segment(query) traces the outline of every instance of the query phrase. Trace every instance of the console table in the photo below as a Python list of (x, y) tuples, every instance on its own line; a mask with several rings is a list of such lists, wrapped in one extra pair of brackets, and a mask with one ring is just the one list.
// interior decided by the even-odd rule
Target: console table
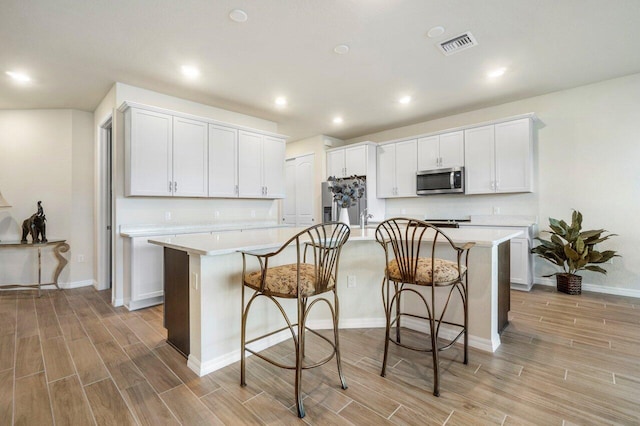
[[(5, 288), (37, 288), (38, 292), (38, 297), (40, 297), (42, 285), (49, 285), (53, 284), (59, 290), (58, 281), (60, 274), (69, 261), (61, 254), (68, 252), (70, 247), (66, 240), (54, 239), (43, 243), (26, 243), (19, 241), (0, 241), (0, 249), (36, 249), (38, 253), (37, 263), (38, 269), (38, 283), (34, 284), (10, 284), (0, 285), (0, 289)], [(58, 263), (53, 275), (53, 282), (46, 283), (42, 283), (42, 248), (52, 247), (53, 251)]]

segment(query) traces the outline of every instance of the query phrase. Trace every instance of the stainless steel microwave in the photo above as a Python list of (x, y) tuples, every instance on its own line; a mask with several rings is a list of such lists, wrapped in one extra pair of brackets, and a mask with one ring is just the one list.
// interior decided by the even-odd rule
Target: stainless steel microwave
[(464, 193), (464, 167), (455, 167), (457, 168), (438, 169), (422, 171), (417, 172), (416, 180), (417, 195), (427, 195), (451, 193)]

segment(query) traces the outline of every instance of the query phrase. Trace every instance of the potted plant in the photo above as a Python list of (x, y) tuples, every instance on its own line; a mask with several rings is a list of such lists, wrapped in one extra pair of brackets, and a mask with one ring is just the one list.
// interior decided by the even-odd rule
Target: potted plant
[(617, 234), (603, 234), (608, 231), (603, 229), (582, 231), (582, 214), (574, 209), (570, 226), (563, 220), (549, 218), (551, 231), (545, 231), (551, 234), (550, 241), (538, 237), (534, 238), (541, 243), (532, 249), (531, 252), (561, 267), (564, 271), (543, 276), (547, 277), (556, 276), (557, 290), (569, 294), (580, 294), (582, 277), (575, 273), (581, 270), (587, 270), (606, 274), (606, 270), (597, 265), (606, 262), (618, 255), (613, 250), (597, 251), (595, 245)]
[(330, 189), (333, 195), (333, 199), (341, 209), (340, 212), (339, 221), (349, 225), (348, 208), (355, 205), (358, 199), (359, 199), (364, 195), (365, 189), (365, 181), (357, 176), (353, 176), (344, 178), (337, 178), (333, 176), (328, 177), (327, 181), (331, 182)]

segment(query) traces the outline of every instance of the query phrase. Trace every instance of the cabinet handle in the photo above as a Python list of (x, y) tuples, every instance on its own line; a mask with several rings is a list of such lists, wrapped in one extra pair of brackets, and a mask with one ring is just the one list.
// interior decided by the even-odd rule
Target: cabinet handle
[(174, 181), (174, 193), (178, 192), (177, 191), (177, 183), (178, 182)]
[(269, 187), (265, 186), (265, 195), (268, 195), (268, 188)]
[(169, 181), (169, 192), (173, 192), (172, 181)]
[(238, 185), (235, 185), (235, 195), (239, 195), (239, 189)]

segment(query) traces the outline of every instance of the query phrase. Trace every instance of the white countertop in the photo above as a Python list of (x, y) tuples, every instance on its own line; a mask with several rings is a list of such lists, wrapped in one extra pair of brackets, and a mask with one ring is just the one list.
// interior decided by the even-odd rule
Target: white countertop
[[(173, 237), (155, 238), (150, 238), (149, 243), (201, 255), (222, 255), (232, 253), (241, 250), (259, 250), (279, 247), (291, 237), (305, 228), (279, 228), (257, 229), (243, 232), (237, 231), (223, 232), (206, 235), (181, 235)], [(457, 229), (447, 229), (446, 233), (454, 243), (461, 245), (467, 242), (475, 242), (478, 247), (490, 247), (522, 235), (522, 231), (513, 230), (484, 229), (480, 228), (472, 229), (459, 228)], [(353, 227), (348, 241), (375, 241), (375, 229), (367, 229), (363, 231), (359, 228)]]
[(273, 222), (239, 222), (237, 223), (227, 223), (223, 224), (217, 223), (179, 223), (124, 225), (120, 225), (120, 235), (124, 237), (134, 238), (135, 237), (145, 237), (160, 236), (172, 234), (190, 234), (194, 233), (231, 231), (252, 229), (285, 227), (290, 227), (290, 225), (284, 225)]

